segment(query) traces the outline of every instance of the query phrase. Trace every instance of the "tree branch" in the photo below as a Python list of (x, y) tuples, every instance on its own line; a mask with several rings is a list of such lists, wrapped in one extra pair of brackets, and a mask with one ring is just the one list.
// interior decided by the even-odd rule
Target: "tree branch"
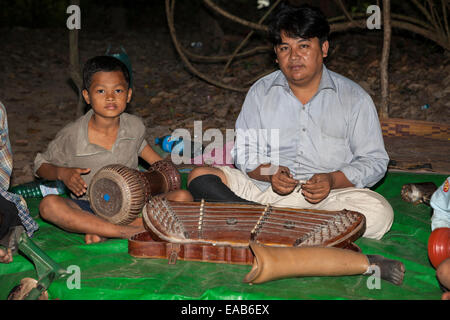
[(246, 92), (249, 88), (240, 88), (229, 86), (225, 84), (210, 78), (203, 74), (193, 67), (189, 61), (184, 54), (178, 41), (176, 35), (174, 24), (174, 16), (175, 0), (165, 0), (166, 10), (166, 14), (170, 33), (174, 44), (176, 49), (182, 60), (188, 69), (194, 74), (207, 82), (220, 87), (231, 90), (241, 92)]
[(248, 27), (252, 29), (261, 31), (265, 32), (268, 30), (267, 26), (261, 25), (260, 24), (251, 22), (236, 16), (224, 10), (217, 5), (211, 0), (203, 0), (204, 3), (209, 7), (218, 13), (227, 18), (233, 21)]
[[(225, 73), (232, 61), (236, 55), (245, 45), (253, 34), (255, 33), (252, 29), (247, 35), (237, 48), (235, 49), (230, 58), (227, 62), (222, 72), (223, 77)], [(262, 23), (267, 17), (278, 5), (282, 0), (277, 0), (261, 18), (258, 22), (258, 25), (261, 25)]]
[[(182, 47), (184, 54), (191, 60), (196, 62), (213, 63), (219, 63), (228, 61), (233, 55), (217, 56), (206, 56), (195, 54), (187, 50), (186, 48)], [(258, 53), (266, 53), (272, 51), (272, 47), (268, 46), (259, 46), (254, 48), (247, 51), (242, 52), (236, 55), (234, 58), (242, 58), (246, 57), (251, 56)]]
[(350, 22), (353, 22), (353, 20), (352, 16), (351, 16), (346, 8), (343, 3), (342, 0), (334, 0), (334, 1), (341, 9), (344, 13), (344, 14)]

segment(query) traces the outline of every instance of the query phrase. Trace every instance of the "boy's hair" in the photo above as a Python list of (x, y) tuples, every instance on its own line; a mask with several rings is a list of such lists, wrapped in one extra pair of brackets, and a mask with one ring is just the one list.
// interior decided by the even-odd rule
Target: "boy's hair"
[(85, 64), (83, 70), (83, 85), (84, 89), (89, 90), (92, 81), (92, 77), (95, 73), (100, 72), (104, 72), (121, 71), (123, 74), (129, 88), (130, 82), (130, 77), (128, 69), (125, 64), (118, 59), (110, 56), (97, 56), (88, 60)]
[(281, 43), (281, 32), (284, 31), (288, 37), (295, 38), (301, 38), (308, 39), (318, 37), (321, 46), (326, 40), (327, 42), (330, 31), (329, 23), (323, 13), (317, 8), (307, 5), (303, 5), (299, 7), (295, 7), (284, 4), (281, 4), (280, 8), (276, 14), (274, 15), (269, 24), (269, 39), (274, 46), (275, 46)]

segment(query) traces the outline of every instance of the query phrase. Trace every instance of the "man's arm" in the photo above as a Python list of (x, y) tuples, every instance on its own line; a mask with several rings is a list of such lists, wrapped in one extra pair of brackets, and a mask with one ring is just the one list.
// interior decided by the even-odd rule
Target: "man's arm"
[(13, 164), (12, 152), (9, 138), (7, 116), (5, 107), (0, 103), (0, 187), (4, 190), (8, 190), (10, 182), (10, 177), (12, 172)]
[(389, 157), (385, 149), (380, 123), (375, 106), (370, 97), (367, 95), (357, 100), (358, 106), (349, 122), (351, 126), (349, 132), (351, 132), (349, 144), (353, 154), (353, 160), (347, 165), (340, 168), (339, 170), (344, 173), (348, 180), (354, 184), (358, 188), (370, 187), (376, 184), (386, 173)]

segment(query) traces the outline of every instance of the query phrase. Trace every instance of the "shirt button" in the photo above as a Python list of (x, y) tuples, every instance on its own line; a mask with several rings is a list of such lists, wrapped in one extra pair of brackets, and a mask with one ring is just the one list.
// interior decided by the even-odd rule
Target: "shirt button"
[(306, 130), (306, 128), (303, 128), (302, 131), (305, 132)]

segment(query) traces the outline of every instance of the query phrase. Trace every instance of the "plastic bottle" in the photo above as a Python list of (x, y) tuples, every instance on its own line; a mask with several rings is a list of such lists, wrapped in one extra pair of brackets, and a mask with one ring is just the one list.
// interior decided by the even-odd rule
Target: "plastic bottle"
[(41, 198), (47, 195), (52, 194), (61, 195), (65, 195), (69, 194), (69, 191), (62, 181), (58, 180), (40, 180), (38, 181), (34, 181), (27, 183), (15, 186), (10, 188), (10, 192), (18, 194), (26, 198)]
[[(182, 137), (176, 138), (175, 139), (170, 135), (166, 135), (166, 136), (155, 139), (155, 143), (161, 147), (163, 151), (170, 153), (177, 153), (181, 156), (183, 156), (185, 142), (184, 142)], [(204, 149), (204, 146), (197, 142), (189, 141), (186, 142), (191, 144), (191, 159), (203, 153)]]
[(171, 135), (168, 135), (155, 139), (155, 144), (159, 145), (162, 149), (162, 150), (166, 152), (171, 153), (174, 149), (179, 152), (179, 154), (182, 152), (183, 148), (183, 138), (178, 138), (174, 139)]

